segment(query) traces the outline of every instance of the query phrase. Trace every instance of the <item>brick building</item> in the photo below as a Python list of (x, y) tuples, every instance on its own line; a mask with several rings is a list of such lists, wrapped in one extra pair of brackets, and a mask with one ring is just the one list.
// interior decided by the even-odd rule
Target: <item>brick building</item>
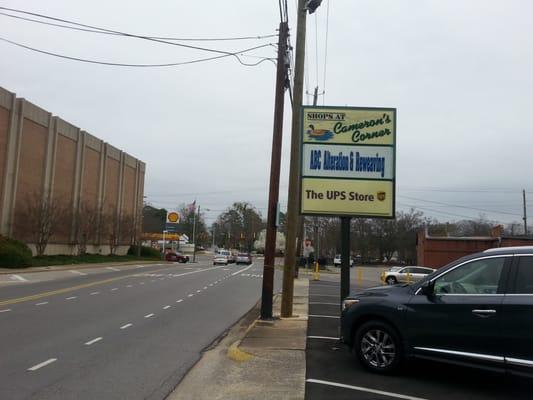
[(420, 231), (417, 237), (417, 261), (418, 265), (436, 268), (441, 267), (461, 257), (495, 247), (522, 246), (533, 246), (533, 238), (529, 237), (515, 237), (503, 236), (503, 226), (497, 226), (492, 229), (491, 236), (465, 237), (437, 236), (430, 236), (426, 230)]
[(124, 253), (132, 242), (137, 239), (142, 213), (145, 167), (144, 163), (50, 113), (0, 87), (0, 233), (27, 242), (35, 253), (36, 245), (39, 241), (36, 230), (45, 229), (47, 219), (52, 225), (51, 236), (46, 250), (46, 254), (71, 254), (81, 251), (106, 254), (111, 252)]

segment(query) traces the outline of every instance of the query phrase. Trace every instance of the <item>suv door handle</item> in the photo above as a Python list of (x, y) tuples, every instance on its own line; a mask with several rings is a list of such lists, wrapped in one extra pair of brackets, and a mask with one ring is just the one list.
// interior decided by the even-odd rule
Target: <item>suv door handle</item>
[(487, 317), (496, 314), (496, 310), (492, 309), (474, 309), (473, 308), (472, 313), (478, 315), (482, 317)]

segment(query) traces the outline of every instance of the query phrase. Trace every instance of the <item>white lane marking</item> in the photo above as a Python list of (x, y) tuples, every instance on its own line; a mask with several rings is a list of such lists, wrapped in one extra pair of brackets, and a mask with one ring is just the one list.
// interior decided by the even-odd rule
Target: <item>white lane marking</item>
[(76, 296), (70, 296), (72, 297), (67, 297), (66, 300), (70, 300), (75, 299), (78, 297)]
[(152, 314), (148, 314), (143, 317), (145, 318), (149, 318), (154, 316), (156, 314), (150, 313)]
[(151, 280), (151, 282), (156, 282), (156, 280)]
[(188, 294), (188, 297), (192, 297), (195, 295), (193, 294)]
[(198, 293), (199, 293), (202, 291), (200, 290), (195, 291)]
[(214, 284), (209, 284), (210, 287), (214, 286), (212, 285)]
[(339, 316), (323, 315), (314, 315), (310, 314), (307, 316), (311, 317), (324, 318), (333, 318), (337, 319), (341, 318)]
[(80, 271), (74, 270), (70, 270), (68, 271), (74, 274), (82, 275), (84, 276), (88, 274)]
[(91, 292), (90, 295), (97, 295), (101, 293), (97, 291), (95, 292)]
[(175, 302), (177, 303), (183, 302), (183, 299), (180, 299)]
[(130, 288), (134, 286), (131, 285), (127, 285), (126, 287)]
[(144, 285), (146, 283), (144, 282), (140, 282), (140, 285)]
[(148, 266), (145, 265), (137, 265), (134, 267), (138, 269), (139, 268), (144, 268)]
[(307, 336), (308, 339), (318, 339), (333, 340), (337, 341), (340, 339), (337, 337), (319, 336)]
[(120, 269), (112, 267), (106, 267), (106, 269), (114, 271), (120, 271)]
[(126, 324), (120, 327), (121, 330), (126, 329), (132, 326), (133, 324), (131, 323), (127, 323), (129, 324)]
[(56, 358), (52, 358), (33, 366), (28, 369), (27, 371), (35, 371), (56, 361), (58, 360)]
[(167, 305), (162, 308), (165, 310), (171, 307), (170, 305)]
[(340, 306), (340, 303), (336, 303), (322, 302), (309, 302), (310, 306), (311, 304), (318, 305), (331, 305)]
[(3, 313), (13, 311), (10, 309), (3, 309), (5, 310), (0, 310), (0, 313)]
[(229, 268), (225, 268), (222, 270), (226, 271), (229, 271)]
[(377, 394), (379, 395), (391, 397), (408, 400), (427, 400), (422, 398), (405, 395), (396, 393), (383, 391), (374, 389), (357, 386), (348, 385), (340, 383), (314, 379), (306, 379), (306, 382), (319, 384), (349, 389), (359, 391)]
[(253, 263), (251, 264), (243, 269), (242, 269), (231, 274), (231, 276), (234, 276), (239, 274), (253, 267), (254, 265)]
[(85, 343), (85, 345), (91, 345), (103, 339), (103, 337), (99, 337), (94, 339), (93, 339)]
[(111, 291), (115, 291), (119, 289), (115, 287), (116, 288), (112, 288)]
[(46, 301), (44, 302), (37, 303), (34, 305), (39, 306), (48, 304), (48, 301)]
[(24, 282), (29, 280), (26, 280), (28, 279), (22, 277), (22, 276), (16, 274), (12, 274), (11, 277), (12, 279), (16, 279), (16, 280)]
[(204, 286), (203, 289), (204, 290), (208, 289), (208, 287), (206, 286)]

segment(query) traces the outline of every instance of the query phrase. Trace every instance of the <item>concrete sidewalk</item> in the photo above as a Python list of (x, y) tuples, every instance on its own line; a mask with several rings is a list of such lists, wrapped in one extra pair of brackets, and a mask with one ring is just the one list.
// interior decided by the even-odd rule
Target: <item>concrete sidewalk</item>
[(305, 384), (306, 364), (305, 355), (307, 328), (309, 282), (307, 276), (295, 280), (293, 318), (279, 318), (280, 310), (281, 296), (275, 296), (273, 312), (276, 318), (272, 321), (262, 321), (257, 319), (258, 309), (254, 309), (255, 313), (250, 313), (232, 328), (226, 337), (213, 348), (204, 353), (199, 362), (193, 367), (166, 400), (264, 399), (303, 400), (305, 395)]

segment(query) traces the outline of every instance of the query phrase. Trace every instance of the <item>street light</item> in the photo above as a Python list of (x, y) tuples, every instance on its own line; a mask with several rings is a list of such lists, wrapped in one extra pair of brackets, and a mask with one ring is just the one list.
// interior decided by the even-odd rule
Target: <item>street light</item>
[(162, 250), (162, 259), (166, 258), (165, 257), (165, 234), (169, 232), (166, 230), (161, 231), (163, 232), (162, 241), (163, 239)]

